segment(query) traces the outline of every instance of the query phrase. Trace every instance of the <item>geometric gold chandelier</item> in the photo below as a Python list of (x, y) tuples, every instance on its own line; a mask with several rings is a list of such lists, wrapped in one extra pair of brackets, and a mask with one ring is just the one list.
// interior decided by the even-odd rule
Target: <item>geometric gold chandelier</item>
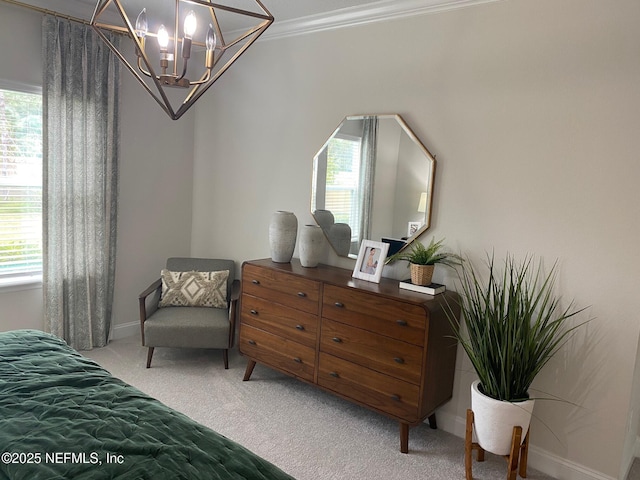
[[(98, 0), (90, 24), (94, 29), (168, 115), (174, 120), (180, 118), (195, 102), (273, 22), (274, 18), (259, 0), (227, 0), (232, 6), (219, 4), (209, 0)], [(121, 42), (120, 50), (116, 49), (105, 34), (106, 30), (126, 35), (133, 42)]]

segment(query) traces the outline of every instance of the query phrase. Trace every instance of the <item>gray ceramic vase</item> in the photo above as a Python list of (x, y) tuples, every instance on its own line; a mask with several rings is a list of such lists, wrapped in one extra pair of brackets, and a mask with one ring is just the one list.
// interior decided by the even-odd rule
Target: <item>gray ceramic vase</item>
[(324, 247), (324, 241), (325, 237), (321, 227), (316, 225), (305, 225), (301, 230), (299, 248), (300, 262), (303, 267), (317, 267), (322, 255)]
[(296, 243), (298, 222), (296, 217), (293, 212), (283, 211), (276, 211), (272, 216), (269, 226), (269, 239), (271, 258), (273, 262), (282, 263), (288, 263), (292, 258)]

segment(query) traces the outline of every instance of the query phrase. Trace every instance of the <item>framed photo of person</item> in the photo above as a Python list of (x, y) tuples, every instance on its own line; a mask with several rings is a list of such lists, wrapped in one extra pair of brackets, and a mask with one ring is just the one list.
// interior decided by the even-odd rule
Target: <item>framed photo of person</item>
[(389, 243), (378, 242), (367, 240), (363, 240), (361, 244), (358, 256), (352, 277), (379, 284), (389, 247)]
[(420, 222), (411, 221), (409, 222), (408, 223), (408, 227), (407, 236), (410, 237), (416, 233), (422, 226), (423, 224)]

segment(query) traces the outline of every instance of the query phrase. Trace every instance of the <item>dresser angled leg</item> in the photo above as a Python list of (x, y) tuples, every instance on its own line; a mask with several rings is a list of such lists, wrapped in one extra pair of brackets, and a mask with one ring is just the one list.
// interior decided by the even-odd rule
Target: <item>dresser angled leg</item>
[(256, 364), (256, 362), (252, 360), (248, 360), (248, 361), (243, 379), (243, 381), (247, 381), (249, 380), (254, 368)]
[(400, 443), (401, 447), (400, 449), (401, 453), (408, 453), (409, 430), (409, 424), (400, 422)]

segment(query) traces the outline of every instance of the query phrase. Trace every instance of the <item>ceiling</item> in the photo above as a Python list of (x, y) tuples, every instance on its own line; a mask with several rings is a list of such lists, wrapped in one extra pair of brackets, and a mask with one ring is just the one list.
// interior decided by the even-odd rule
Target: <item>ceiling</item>
[[(338, 11), (366, 5), (389, 4), (391, 0), (263, 0), (263, 4), (275, 18), (276, 22), (299, 19), (306, 17), (334, 13)], [(89, 20), (96, 4), (96, 0), (19, 0), (20, 2), (66, 15)], [(255, 1), (249, 0), (218, 0), (221, 4), (258, 11)], [(147, 4), (151, 1), (159, 0), (147, 0)]]
[[(384, 20), (459, 8), (506, 0), (260, 0), (264, 6), (275, 19), (274, 24), (268, 29), (263, 38), (274, 38)], [(0, 0), (12, 3), (22, 3), (87, 21), (92, 17), (97, 0)], [(131, 18), (135, 18), (142, 7), (152, 7), (157, 9), (172, 0), (120, 0)], [(258, 13), (264, 13), (256, 0), (210, 0), (214, 3)], [(242, 15), (231, 15), (231, 20), (222, 22), (224, 31), (243, 31), (248, 27), (241, 22)], [(101, 20), (116, 22), (113, 17), (108, 16), (112, 11), (104, 14)]]

